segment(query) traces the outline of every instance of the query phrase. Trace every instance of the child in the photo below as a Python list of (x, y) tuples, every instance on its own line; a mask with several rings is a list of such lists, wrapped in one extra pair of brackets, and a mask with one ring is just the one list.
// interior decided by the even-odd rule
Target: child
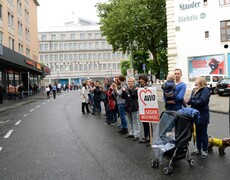
[[(166, 102), (167, 101), (175, 100), (177, 94), (176, 91), (176, 87), (175, 80), (174, 82), (175, 76), (172, 74), (171, 74), (167, 76), (167, 81), (163, 84), (161, 88), (162, 88), (163, 92), (163, 96)], [(167, 109), (166, 105), (168, 104), (165, 104), (165, 108)]]

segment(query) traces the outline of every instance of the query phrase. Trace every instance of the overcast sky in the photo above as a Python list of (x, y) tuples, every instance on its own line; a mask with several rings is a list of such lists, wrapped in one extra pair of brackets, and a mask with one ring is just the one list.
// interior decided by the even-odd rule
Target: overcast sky
[(40, 6), (38, 6), (38, 27), (41, 28), (46, 27), (50, 27), (62, 25), (66, 22), (71, 21), (75, 18), (77, 22), (78, 17), (98, 22), (99, 18), (97, 17), (96, 8), (94, 7), (97, 2), (109, 2), (106, 0), (38, 0)]

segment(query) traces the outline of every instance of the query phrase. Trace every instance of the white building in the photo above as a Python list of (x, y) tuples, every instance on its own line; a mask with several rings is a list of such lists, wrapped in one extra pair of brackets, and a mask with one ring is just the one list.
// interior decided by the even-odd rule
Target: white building
[(183, 69), (183, 80), (188, 83), (196, 76), (203, 74), (225, 74), (230, 76), (230, 0), (166, 0), (167, 16), (168, 46), (168, 55), (169, 71), (173, 71), (177, 67)]
[(107, 43), (106, 38), (101, 36), (101, 33), (98, 25), (89, 21), (83, 20), (85, 21), (79, 21), (77, 25), (72, 22), (67, 23), (62, 27), (58, 27), (48, 28), (44, 30), (39, 30), (40, 60), (43, 63), (51, 69), (51, 75), (46, 77), (46, 84), (55, 82), (59, 82), (62, 84), (72, 84), (70, 83), (80, 84), (85, 79), (91, 78), (100, 79), (107, 77), (113, 77), (117, 76), (121, 74), (120, 65), (120, 61), (123, 59), (127, 59), (126, 55), (122, 54), (122, 52), (112, 52), (112, 46)]

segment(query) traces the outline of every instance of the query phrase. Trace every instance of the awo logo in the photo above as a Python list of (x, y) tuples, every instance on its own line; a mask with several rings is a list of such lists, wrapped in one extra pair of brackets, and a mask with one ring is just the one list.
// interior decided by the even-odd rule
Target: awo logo
[(151, 101), (155, 101), (156, 98), (155, 95), (153, 95), (151, 90), (147, 89), (148, 90), (141, 90), (139, 94), (140, 99), (142, 103), (146, 106), (147, 106), (146, 102)]

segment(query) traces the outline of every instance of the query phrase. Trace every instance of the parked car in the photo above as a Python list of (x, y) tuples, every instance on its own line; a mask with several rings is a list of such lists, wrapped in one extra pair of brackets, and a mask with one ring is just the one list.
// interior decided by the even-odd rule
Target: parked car
[(216, 86), (216, 90), (219, 95), (223, 95), (225, 93), (230, 94), (230, 78), (224, 78), (222, 79), (218, 82)]
[(210, 93), (215, 94), (217, 93), (216, 88), (217, 83), (222, 79), (225, 78), (227, 78), (227, 76), (222, 74), (207, 74), (203, 75), (200, 75), (206, 79), (208, 86), (209, 90), (210, 88)]

